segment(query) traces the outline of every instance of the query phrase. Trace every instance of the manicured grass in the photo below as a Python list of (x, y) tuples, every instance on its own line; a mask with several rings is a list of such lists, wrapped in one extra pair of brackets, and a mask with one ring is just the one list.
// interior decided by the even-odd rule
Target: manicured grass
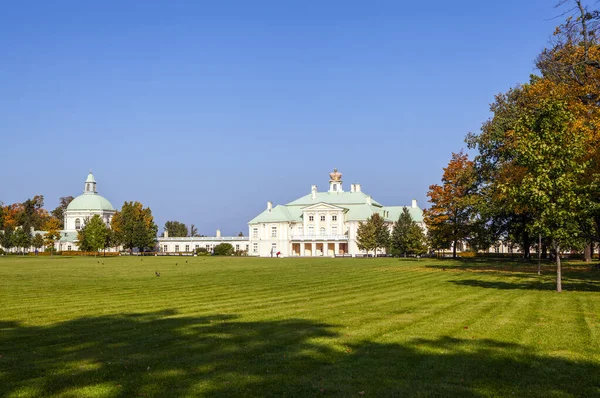
[(535, 266), (498, 262), (409, 261), (394, 259), (309, 259), (195, 258), (32, 258), (0, 257), (0, 396), (16, 397), (225, 396), (535, 396), (539, 397), (600, 396), (600, 274), (582, 263), (566, 267), (563, 294), (555, 293), (552, 267), (545, 267), (542, 278), (534, 274)]

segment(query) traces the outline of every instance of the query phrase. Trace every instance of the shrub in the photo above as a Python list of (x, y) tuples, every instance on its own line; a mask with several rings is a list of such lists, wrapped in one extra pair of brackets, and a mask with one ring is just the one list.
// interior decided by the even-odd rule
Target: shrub
[(227, 243), (222, 243), (214, 247), (214, 255), (218, 255), (229, 256), (233, 254), (234, 250), (233, 246), (231, 244)]
[(195, 249), (195, 251), (196, 255), (201, 256), (205, 256), (210, 255), (210, 254), (206, 248), (202, 247), (199, 247)]
[(1, 247), (0, 249), (0, 255), (4, 255), (5, 253), (5, 252)]
[(463, 258), (473, 258), (477, 256), (477, 253), (472, 251), (464, 251), (466, 252), (462, 252), (458, 253), (458, 257)]

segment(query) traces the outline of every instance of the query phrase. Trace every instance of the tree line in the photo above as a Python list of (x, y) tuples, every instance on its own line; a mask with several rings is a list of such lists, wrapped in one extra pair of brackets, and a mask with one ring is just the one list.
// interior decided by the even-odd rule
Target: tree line
[(584, 251), (586, 260), (591, 261), (593, 250), (600, 238), (600, 88), (600, 45), (598, 41), (600, 12), (589, 8), (580, 0), (564, 0), (561, 4), (570, 4), (574, 12), (554, 32), (550, 45), (538, 55), (535, 64), (538, 72), (526, 82), (497, 95), (490, 107), (492, 115), (482, 126), (479, 133), (468, 133), (465, 140), (468, 148), (476, 153), (471, 160), (464, 152), (453, 153), (443, 173), (441, 184), (431, 185), (427, 195), (432, 206), (424, 212), (430, 243), (436, 249), (453, 248), (455, 256), (458, 242), (465, 242), (474, 250), (486, 249), (501, 241), (518, 246), (525, 258), (530, 258), (532, 247), (555, 257), (557, 274), (557, 290), (561, 292), (561, 253), (565, 251)]
[[(61, 197), (57, 208), (50, 212), (46, 211), (43, 207), (45, 198), (41, 195), (36, 195), (33, 199), (28, 199), (22, 203), (16, 203), (8, 205), (0, 204), (0, 245), (8, 250), (15, 248), (24, 250), (32, 246), (38, 249), (44, 246), (50, 251), (54, 251), (55, 245), (61, 238), (60, 231), (64, 229), (64, 213), (68, 205), (74, 197)], [(136, 248), (141, 251), (155, 248), (158, 229), (154, 221), (150, 208), (144, 208), (142, 204), (137, 202), (125, 202), (120, 210), (115, 213), (109, 224), (97, 214), (85, 221), (83, 226), (78, 232), (78, 245), (81, 251), (92, 251), (96, 252), (104, 249), (122, 246), (127, 249), (132, 250)], [(33, 235), (31, 231), (40, 231)]]

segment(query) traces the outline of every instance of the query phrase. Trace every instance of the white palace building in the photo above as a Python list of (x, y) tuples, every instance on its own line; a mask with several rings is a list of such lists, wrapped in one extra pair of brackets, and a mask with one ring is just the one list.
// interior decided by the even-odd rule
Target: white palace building
[(351, 184), (350, 191), (343, 191), (342, 174), (335, 170), (330, 174), (329, 189), (325, 192), (319, 192), (316, 185), (312, 185), (310, 193), (287, 204), (275, 206), (269, 201), (265, 210), (248, 222), (249, 232), (248, 237), (222, 237), (217, 230), (217, 237), (168, 237), (168, 233), (163, 237), (158, 238), (160, 251), (168, 253), (189, 252), (198, 247), (204, 247), (210, 251), (219, 243), (229, 243), (237, 250), (246, 251), (249, 256), (271, 257), (354, 256), (367, 254), (358, 249), (356, 238), (359, 222), (364, 222), (375, 213), (379, 213), (384, 219), (390, 229), (405, 207), (409, 210), (412, 218), (424, 229), (423, 212), (417, 205), (417, 200), (412, 200), (412, 206), (384, 206), (362, 191), (361, 184)]
[(412, 200), (412, 206), (384, 206), (362, 191), (361, 184), (350, 184), (350, 191), (344, 191), (341, 174), (336, 169), (330, 174), (329, 189), (324, 192), (319, 192), (316, 185), (312, 185), (310, 193), (287, 204), (274, 206), (269, 201), (265, 210), (249, 222), (249, 237), (250, 248), (249, 255), (269, 257), (278, 253), (282, 256), (314, 256), (363, 255), (367, 253), (358, 249), (357, 242), (357, 230), (360, 222), (364, 222), (376, 212), (384, 218), (390, 229), (405, 207), (408, 209), (414, 221), (424, 228), (423, 219), (423, 211), (417, 205), (417, 200)]

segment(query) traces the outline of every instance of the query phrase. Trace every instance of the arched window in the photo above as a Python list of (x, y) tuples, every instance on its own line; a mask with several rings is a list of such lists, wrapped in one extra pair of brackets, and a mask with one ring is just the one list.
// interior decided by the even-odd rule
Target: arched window
[(75, 221), (75, 229), (78, 230), (81, 228), (81, 222), (79, 218), (78, 217)]
[(320, 235), (325, 235), (325, 229), (326, 228), (322, 227), (320, 229)]

